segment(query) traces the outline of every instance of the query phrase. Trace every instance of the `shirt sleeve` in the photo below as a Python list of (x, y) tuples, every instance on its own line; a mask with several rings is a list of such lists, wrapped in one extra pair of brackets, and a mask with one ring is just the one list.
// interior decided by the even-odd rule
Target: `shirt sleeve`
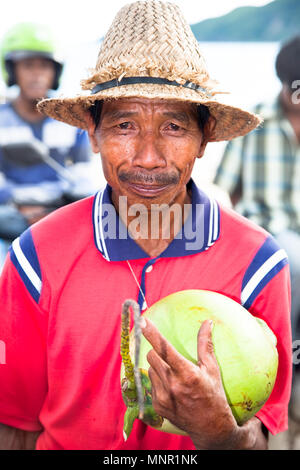
[(239, 186), (241, 177), (242, 167), (243, 150), (245, 143), (245, 137), (241, 137), (235, 139), (231, 141), (226, 145), (224, 153), (221, 161), (216, 173), (214, 180), (214, 184), (220, 187), (229, 194), (232, 195), (236, 191)]
[(87, 132), (82, 130), (83, 129), (78, 129), (77, 131), (75, 143), (73, 147), (71, 149), (69, 155), (74, 164), (75, 163), (82, 162), (86, 162), (90, 161), (92, 151), (90, 146), (89, 141), (87, 134)]
[(260, 317), (267, 323), (277, 338), (277, 348), (279, 360), (278, 370), (275, 385), (269, 398), (257, 415), (269, 431), (274, 435), (280, 432), (285, 431), (288, 427), (288, 405), (290, 397), (292, 373), (292, 348), (291, 331), (290, 308), (290, 282), (289, 267), (287, 263), (263, 288), (249, 309), (252, 314)]
[(0, 344), (1, 348), (0, 365), (0, 423), (27, 431), (38, 431), (42, 429), (39, 419), (39, 414), (47, 393), (46, 343), (47, 333), (47, 315), (42, 311), (37, 302), (27, 289), (15, 266), (8, 255), (2, 273), (0, 281), (0, 297), (1, 301), (0, 322)]

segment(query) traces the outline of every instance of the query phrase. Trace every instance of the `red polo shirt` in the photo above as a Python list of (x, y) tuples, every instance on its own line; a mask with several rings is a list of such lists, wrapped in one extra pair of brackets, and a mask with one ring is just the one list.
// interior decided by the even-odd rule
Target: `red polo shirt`
[[(161, 255), (150, 259), (129, 236), (118, 219), (110, 202), (110, 188), (106, 187), (93, 198), (86, 199), (59, 210), (32, 227), (13, 243), (1, 278), (0, 340), (6, 344), (6, 364), (0, 364), (0, 423), (30, 431), (41, 430), (36, 449), (171, 449), (195, 449), (189, 437), (168, 434), (153, 429), (136, 420), (133, 430), (128, 440), (124, 443), (122, 429), (125, 409), (120, 390), (120, 315), (122, 302), (128, 298), (137, 299), (142, 307), (144, 296), (148, 306), (165, 296), (182, 289), (206, 289), (222, 293), (241, 303), (255, 315), (265, 319), (278, 338), (279, 370), (275, 386), (270, 398), (257, 416), (273, 434), (287, 429), (287, 411), (291, 381), (291, 339), (289, 309), (289, 274), (286, 256), (269, 234), (232, 211), (221, 207), (202, 192), (191, 182), (193, 208), (181, 232)], [(136, 280), (141, 284), (142, 294), (139, 290)]]

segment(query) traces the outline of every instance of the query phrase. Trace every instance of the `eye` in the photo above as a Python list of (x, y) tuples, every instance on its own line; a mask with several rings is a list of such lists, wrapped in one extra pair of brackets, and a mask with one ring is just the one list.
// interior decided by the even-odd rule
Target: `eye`
[(119, 123), (117, 127), (118, 127), (123, 130), (132, 129), (132, 127), (133, 127), (131, 122), (121, 122), (123, 123)]
[(171, 123), (166, 127), (174, 131), (177, 131), (181, 129), (181, 127), (174, 123)]
[(167, 122), (164, 128), (165, 132), (172, 134), (174, 134), (178, 135), (184, 132), (185, 130), (185, 128), (179, 124), (177, 124), (174, 122), (169, 122), (168, 124)]

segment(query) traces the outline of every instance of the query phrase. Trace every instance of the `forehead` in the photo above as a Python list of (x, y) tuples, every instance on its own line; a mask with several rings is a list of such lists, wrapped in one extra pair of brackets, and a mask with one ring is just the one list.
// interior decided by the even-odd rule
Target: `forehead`
[(189, 115), (195, 115), (196, 111), (196, 104), (181, 101), (177, 101), (158, 99), (136, 98), (125, 98), (123, 99), (119, 99), (108, 101), (104, 101), (103, 105), (102, 114), (103, 117), (106, 114), (110, 115), (113, 111), (125, 111), (139, 113), (147, 112), (164, 113), (172, 112), (176, 113), (180, 112), (185, 113)]
[(15, 65), (19, 66), (31, 64), (35, 65), (46, 64), (52, 64), (52, 63), (51, 59), (42, 56), (37, 54), (38, 55), (31, 55), (27, 57), (24, 57), (15, 61)]

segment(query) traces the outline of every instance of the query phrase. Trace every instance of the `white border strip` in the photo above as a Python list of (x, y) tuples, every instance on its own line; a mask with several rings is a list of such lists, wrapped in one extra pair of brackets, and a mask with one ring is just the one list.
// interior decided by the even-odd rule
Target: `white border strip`
[(281, 261), (288, 257), (284, 249), (281, 249), (276, 252), (267, 260), (263, 264), (254, 274), (250, 279), (242, 291), (241, 296), (241, 301), (242, 305), (244, 305), (263, 278)]
[(99, 204), (99, 200), (101, 195), (101, 191), (100, 191), (96, 194), (95, 198), (94, 213), (94, 219), (95, 235), (97, 246), (97, 247), (102, 254), (103, 252), (102, 245), (101, 243), (99, 231), (100, 217)]
[(213, 243), (213, 230), (214, 212), (214, 207), (213, 200), (209, 197), (210, 206), (209, 223), (209, 231), (207, 245), (209, 248)]
[(107, 250), (105, 240), (103, 234), (102, 214), (102, 204), (103, 200), (104, 190), (103, 191), (101, 194), (99, 216), (100, 234), (100, 238), (104, 253), (104, 257), (109, 261), (110, 261)]
[(213, 201), (214, 207), (214, 214), (213, 231), (213, 239), (214, 243), (216, 241), (218, 237), (219, 221), (219, 211), (218, 204), (216, 200)]
[(12, 246), (14, 252), (18, 261), (24, 272), (25, 273), (32, 284), (39, 293), (41, 292), (42, 285), (42, 281), (41, 280), (25, 256), (20, 246), (20, 242), (19, 238), (18, 238), (13, 241)]
[(210, 205), (209, 229), (208, 241), (207, 244), (208, 248), (212, 246), (214, 244), (218, 237), (219, 212), (218, 208), (218, 204), (216, 200), (209, 197)]

